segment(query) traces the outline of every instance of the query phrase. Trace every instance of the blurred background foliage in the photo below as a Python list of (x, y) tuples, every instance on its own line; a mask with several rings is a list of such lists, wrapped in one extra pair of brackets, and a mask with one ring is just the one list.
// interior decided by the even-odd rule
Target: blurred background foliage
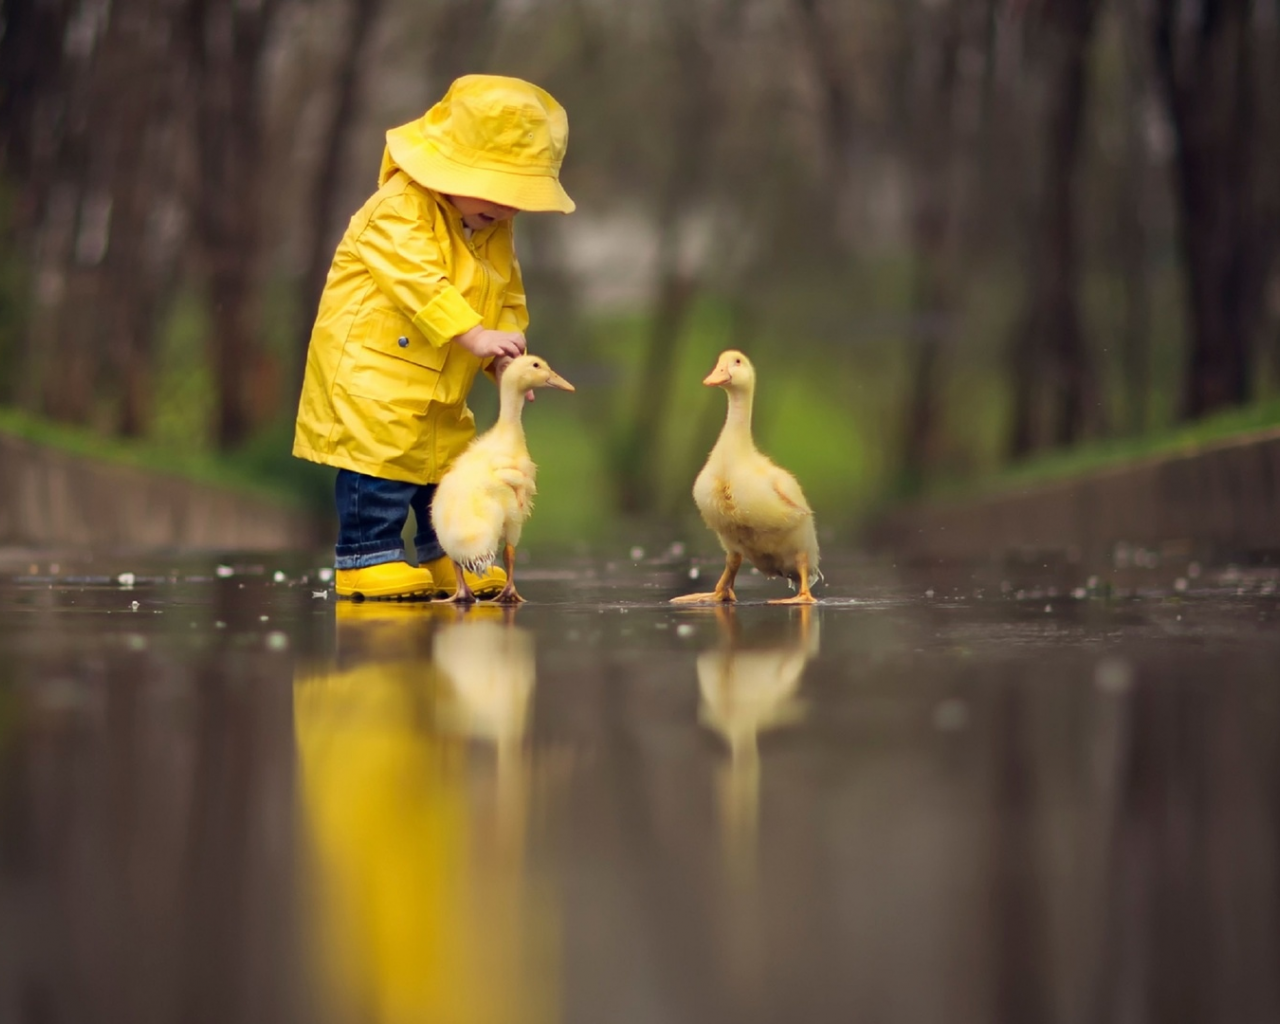
[[(571, 147), (562, 178), (580, 206), (572, 217), (523, 216), (517, 230), (533, 316), (529, 342), (580, 387), (577, 395), (541, 397), (525, 420), (542, 475), (534, 538), (588, 538), (619, 522), (669, 523), (690, 515), (689, 486), (723, 418), (724, 400), (698, 384), (722, 347), (741, 347), (758, 363), (757, 440), (798, 475), (828, 531), (841, 532), (884, 503), (1112, 457), (1275, 423), (1280, 416), (1280, 2), (1251, 0), (0, 0), (0, 427), (64, 441), (78, 428), (81, 447), (261, 486), (327, 508), (329, 473), (288, 456), (309, 322), (338, 235), (375, 184), (385, 129), (419, 116), (459, 73), (513, 74), (545, 85), (570, 111)], [(482, 382), (472, 401), (482, 426), (494, 416), (495, 398)]]

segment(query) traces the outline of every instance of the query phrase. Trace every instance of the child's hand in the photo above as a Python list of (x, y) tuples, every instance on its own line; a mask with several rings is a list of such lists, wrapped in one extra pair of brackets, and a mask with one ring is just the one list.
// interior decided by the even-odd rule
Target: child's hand
[(513, 358), (523, 353), (527, 347), (523, 333), (485, 329), (478, 325), (462, 334), (456, 336), (453, 340), (481, 359), (506, 356)]

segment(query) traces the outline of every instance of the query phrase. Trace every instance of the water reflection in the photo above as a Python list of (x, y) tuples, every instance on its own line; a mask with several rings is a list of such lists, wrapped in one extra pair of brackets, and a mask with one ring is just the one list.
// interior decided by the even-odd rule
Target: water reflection
[(300, 765), (300, 798), (310, 856), (305, 899), (324, 1016), (333, 1020), (484, 1022), (552, 1020), (558, 1014), (558, 924), (549, 888), (530, 875), (525, 848), (530, 772), (524, 737), (535, 678), (533, 635), (505, 620), (500, 609), (477, 609), (461, 616), (451, 607), (343, 603), (337, 610), (337, 648), (333, 659), (300, 671), (295, 684), (295, 717)]
[(1280, 609), (1273, 594), (1193, 593), (1168, 601), (1057, 600), (969, 599), (932, 569), (909, 590), (809, 612), (743, 605), (722, 616), (646, 604), (657, 588), (609, 583), (618, 606), (584, 604), (579, 580), (545, 584), (550, 600), (514, 612), (339, 604), (264, 577), (136, 587), (0, 583), (0, 1021), (126, 1021), (130, 1024), (366, 1021), (756, 1022), (898, 1020), (953, 1024), (1119, 1020), (1280, 1021), (1280, 873)]
[(699, 720), (720, 735), (728, 746), (730, 758), (717, 769), (716, 790), (728, 867), (735, 882), (749, 883), (753, 877), (759, 814), (760, 766), (758, 739), (762, 733), (800, 721), (805, 713), (805, 704), (796, 696), (806, 663), (818, 653), (819, 629), (810, 607), (802, 607), (787, 642), (761, 647), (744, 646), (741, 629), (732, 608), (722, 607), (716, 610), (721, 640), (720, 647), (701, 653), (696, 661), (700, 695)]

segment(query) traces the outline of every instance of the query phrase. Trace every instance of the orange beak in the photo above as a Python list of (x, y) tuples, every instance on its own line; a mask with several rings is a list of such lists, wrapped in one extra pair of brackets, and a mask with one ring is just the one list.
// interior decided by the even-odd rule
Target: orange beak
[(703, 384), (707, 386), (720, 386), (729, 382), (731, 378), (729, 372), (722, 367), (718, 366), (703, 380)]
[(547, 386), (566, 391), (572, 392), (576, 390), (567, 380), (553, 372), (546, 382)]

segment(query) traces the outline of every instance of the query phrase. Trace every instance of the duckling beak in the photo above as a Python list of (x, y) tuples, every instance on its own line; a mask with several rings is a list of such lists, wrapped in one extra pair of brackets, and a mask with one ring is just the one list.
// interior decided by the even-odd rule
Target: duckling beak
[(548, 378), (545, 385), (558, 389), (573, 392), (576, 390), (572, 384), (556, 373), (552, 373)]
[(729, 382), (731, 377), (727, 369), (718, 366), (703, 380), (703, 384), (707, 386), (720, 386)]

